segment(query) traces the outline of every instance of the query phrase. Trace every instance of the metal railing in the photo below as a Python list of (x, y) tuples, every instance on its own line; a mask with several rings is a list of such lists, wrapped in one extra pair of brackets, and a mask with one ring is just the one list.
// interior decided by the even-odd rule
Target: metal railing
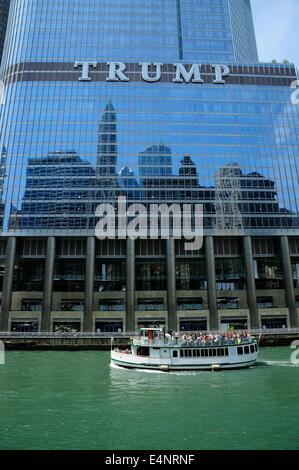
[[(0, 338), (30, 338), (34, 339), (41, 338), (112, 338), (112, 337), (116, 339), (136, 337), (136, 331), (132, 332), (0, 332)], [(295, 335), (299, 335), (299, 328), (283, 328), (281, 329), (254, 329), (250, 330), (251, 336), (258, 336)], [(184, 331), (178, 332), (178, 336), (186, 335), (190, 335), (190, 336), (198, 334), (200, 332), (189, 331), (191, 332)], [(204, 334), (222, 334), (222, 332), (216, 331), (208, 331), (210, 332), (200, 331)]]

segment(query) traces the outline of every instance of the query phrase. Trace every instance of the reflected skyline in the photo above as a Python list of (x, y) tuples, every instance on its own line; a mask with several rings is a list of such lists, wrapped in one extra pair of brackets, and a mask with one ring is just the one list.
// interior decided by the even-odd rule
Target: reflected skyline
[[(171, 148), (162, 143), (150, 145), (138, 155), (139, 179), (129, 166), (124, 166), (117, 175), (117, 112), (110, 99), (100, 117), (96, 168), (81, 158), (75, 150), (50, 152), (46, 158), (28, 158), (25, 189), (20, 211), (13, 207), (10, 216), (10, 228), (19, 229), (92, 229), (96, 226), (95, 209), (100, 202), (114, 202), (118, 196), (125, 196), (128, 202), (158, 203), (202, 203), (204, 207), (204, 226), (220, 233), (227, 230), (242, 234), (245, 228), (262, 228), (275, 226), (288, 227), (296, 226), (297, 220), (288, 210), (279, 207), (275, 182), (256, 172), (244, 174), (238, 162), (226, 164), (218, 168), (214, 175), (214, 186), (208, 187), (200, 184), (200, 176), (191, 155), (185, 154), (180, 162), (178, 174), (174, 174)], [(3, 147), (0, 170), (1, 181), (4, 181), (7, 152)]]

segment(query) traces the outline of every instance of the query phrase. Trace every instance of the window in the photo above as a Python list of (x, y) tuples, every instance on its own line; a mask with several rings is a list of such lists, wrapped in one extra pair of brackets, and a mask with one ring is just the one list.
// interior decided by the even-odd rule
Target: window
[(19, 260), (17, 263), (14, 274), (14, 291), (33, 291), (42, 292), (44, 283), (44, 269), (45, 265), (44, 261), (24, 259), (25, 260)]
[(176, 351), (173, 351), (173, 357), (176, 358), (178, 357), (178, 351), (174, 350)]
[(138, 326), (138, 328), (161, 328), (165, 327), (165, 319), (161, 317), (157, 317), (155, 318), (138, 318), (137, 322)]
[(201, 298), (177, 298), (177, 309), (180, 310), (202, 310), (203, 308), (203, 299)]
[(249, 354), (250, 350), (249, 352), (249, 346), (244, 346), (244, 354)]
[(138, 274), (136, 277), (136, 290), (140, 291), (153, 290), (166, 290), (166, 264), (165, 260), (161, 260), (153, 261), (144, 260), (142, 262), (136, 260), (135, 269)]
[(109, 332), (121, 333), (123, 330), (123, 322), (118, 320), (97, 320), (96, 323), (95, 327), (97, 333), (111, 333)]
[(163, 298), (151, 298), (147, 299), (145, 298), (143, 299), (138, 299), (137, 302), (137, 310), (140, 311), (155, 311), (164, 310), (164, 303)]
[(62, 300), (61, 303), (61, 310), (64, 311), (83, 311), (84, 309), (84, 300)]
[(126, 265), (125, 261), (121, 261), (115, 262), (101, 262), (103, 263), (96, 262), (95, 271), (95, 291), (100, 292), (121, 291), (126, 292)]
[(207, 288), (207, 284), (205, 270), (205, 264), (203, 260), (176, 260), (176, 286), (177, 290), (204, 290)]
[(24, 311), (41, 311), (42, 309), (42, 300), (40, 299), (22, 299), (21, 304), (21, 310)]
[(238, 309), (239, 307), (239, 300), (238, 298), (230, 297), (224, 297), (220, 298), (217, 298), (217, 306), (219, 310), (234, 309)]
[(180, 331), (195, 331), (199, 332), (203, 331), (207, 331), (207, 320), (205, 319), (189, 319), (185, 318), (187, 319), (181, 319), (180, 322)]
[(226, 258), (215, 258), (216, 284), (216, 290), (241, 290), (245, 289), (246, 285), (245, 278), (245, 270), (243, 260), (240, 258), (234, 258), (230, 259)]
[(250, 352), (253, 353), (255, 352), (255, 348), (254, 345), (250, 345)]
[(239, 355), (243, 355), (243, 347), (239, 346), (238, 348), (237, 346), (237, 354)]
[(257, 307), (260, 308), (273, 308), (273, 297), (257, 297)]
[(57, 245), (57, 256), (84, 256), (85, 254), (85, 240), (83, 239), (59, 239)]
[(38, 330), (38, 322), (32, 321), (27, 321), (29, 322), (23, 321), (24, 322), (18, 321), (12, 321), (11, 324), (11, 332), (37, 332)]
[(287, 327), (287, 317), (262, 317), (261, 320), (262, 328), (265, 329), (282, 329)]
[(248, 321), (247, 317), (240, 318), (238, 317), (222, 317), (221, 320), (221, 330), (224, 331), (231, 329), (237, 330), (241, 330), (249, 328), (248, 327)]
[(57, 261), (55, 267), (55, 272), (53, 286), (54, 291), (59, 292), (71, 292), (75, 291), (84, 292), (85, 270), (85, 264), (83, 260), (64, 260), (62, 261)]
[(23, 239), (20, 245), (20, 255), (23, 256), (45, 256), (46, 254), (46, 240), (30, 239)]
[(72, 321), (66, 320), (68, 321), (59, 320), (55, 320), (57, 321), (53, 321), (53, 332), (56, 333), (75, 333), (80, 332), (81, 326), (80, 321)]
[(270, 258), (259, 258), (254, 260), (254, 269), (256, 281), (256, 289), (283, 289), (284, 287), (283, 274), (281, 262), (279, 258), (274, 257)]
[(124, 311), (125, 309), (124, 299), (100, 299), (99, 304), (99, 310), (102, 311)]
[(217, 238), (215, 238), (214, 248), (215, 250), (215, 255), (237, 255), (241, 253), (242, 252), (241, 241), (240, 239), (226, 238), (221, 239)]

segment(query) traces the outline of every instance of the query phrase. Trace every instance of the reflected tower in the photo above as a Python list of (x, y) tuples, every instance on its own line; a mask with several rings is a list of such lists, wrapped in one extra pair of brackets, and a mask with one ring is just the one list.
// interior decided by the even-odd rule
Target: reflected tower
[(228, 230), (231, 234), (235, 232), (240, 233), (243, 229), (243, 221), (239, 206), (242, 199), (241, 186), (241, 179), (242, 173), (238, 164), (239, 163), (231, 163), (219, 169), (216, 174), (215, 199), (215, 229), (220, 232)]
[(99, 135), (97, 153), (97, 174), (99, 178), (99, 186), (100, 190), (99, 197), (101, 199), (110, 199), (115, 197), (115, 189), (117, 185), (116, 178), (117, 150), (117, 123), (116, 112), (111, 100), (109, 100), (102, 115), (99, 127)]

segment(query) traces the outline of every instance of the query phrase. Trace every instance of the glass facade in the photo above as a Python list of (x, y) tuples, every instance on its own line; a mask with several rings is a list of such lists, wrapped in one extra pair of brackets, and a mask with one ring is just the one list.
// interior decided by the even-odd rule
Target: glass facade
[(8, 16), (9, 12), (10, 0), (0, 0), (0, 62), (1, 62), (6, 31), (7, 25)]
[[(6, 84), (1, 117), (1, 219), (3, 232), (27, 233), (42, 230), (85, 235), (94, 229), (96, 222), (94, 214), (97, 203), (124, 195), (130, 200), (179, 202), (187, 201), (204, 203), (206, 229), (273, 229), (296, 228), (298, 224), (298, 108), (290, 103), (290, 84), (296, 76), (293, 65), (252, 64), (257, 58), (250, 4), (248, 0), (155, 0), (123, 2), (119, 0), (50, 0), (13, 0), (2, 74)], [(204, 83), (173, 83), (173, 63), (190, 64), (201, 61)], [(127, 66), (130, 82), (107, 82), (103, 73), (108, 61), (123, 61)], [(140, 61), (163, 62), (161, 80), (153, 84), (140, 80)], [(211, 64), (218, 62), (228, 64), (231, 71), (225, 85), (213, 84)], [(79, 81), (81, 71), (74, 68), (75, 61), (98, 61), (98, 70), (91, 71), (92, 81)]]

